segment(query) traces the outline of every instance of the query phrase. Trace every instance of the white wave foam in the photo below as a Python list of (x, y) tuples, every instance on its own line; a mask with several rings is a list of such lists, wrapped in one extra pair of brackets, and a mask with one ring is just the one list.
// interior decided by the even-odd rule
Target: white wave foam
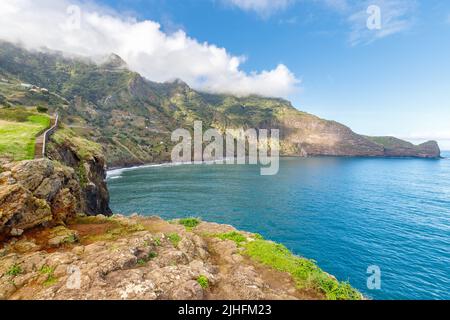
[[(199, 164), (194, 162), (171, 163), (155, 164), (151, 164), (136, 166), (125, 168), (121, 168), (109, 170), (107, 171), (107, 175), (106, 179), (111, 180), (121, 178), (123, 173), (126, 172), (144, 168), (161, 167), (171, 167), (185, 165), (202, 165), (206, 164), (208, 165), (213, 164), (217, 162), (220, 162), (220, 160), (216, 160), (218, 161), (205, 161)], [(233, 159), (231, 158), (225, 158), (221, 161), (226, 161), (229, 159)]]

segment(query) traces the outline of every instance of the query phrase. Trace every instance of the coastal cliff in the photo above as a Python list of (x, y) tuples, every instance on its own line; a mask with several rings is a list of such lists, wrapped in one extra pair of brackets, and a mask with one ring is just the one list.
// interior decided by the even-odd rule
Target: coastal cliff
[[(439, 146), (433, 141), (418, 146), (392, 137), (369, 137), (355, 133), (349, 128), (337, 122), (325, 120), (297, 109), (287, 100), (257, 96), (239, 97), (231, 95), (205, 93), (194, 90), (181, 80), (164, 83), (153, 82), (128, 69), (124, 60), (113, 54), (100, 65), (86, 58), (68, 58), (61, 53), (29, 51), (9, 43), (0, 42), (0, 76), (8, 82), (0, 83), (1, 105), (8, 106), (37, 104), (45, 106), (51, 112), (58, 110), (62, 121), (83, 138), (100, 143), (109, 167), (123, 167), (151, 163), (170, 162), (170, 152), (174, 144), (171, 140), (171, 133), (178, 128), (192, 130), (194, 121), (202, 121), (204, 128), (214, 128), (220, 131), (237, 128), (280, 129), (281, 156), (338, 156), (438, 158), (440, 154)], [(35, 93), (20, 87), (24, 82), (50, 91), (48, 93)]]

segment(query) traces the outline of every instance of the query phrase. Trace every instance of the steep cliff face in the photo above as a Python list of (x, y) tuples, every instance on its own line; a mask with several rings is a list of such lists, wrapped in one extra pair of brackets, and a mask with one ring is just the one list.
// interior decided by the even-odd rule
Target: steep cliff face
[(411, 143), (398, 139), (394, 137), (368, 137), (366, 138), (382, 146), (384, 150), (384, 156), (393, 157), (408, 157), (431, 158), (439, 158), (441, 155), (441, 151), (438, 144), (434, 141), (429, 141), (425, 143), (418, 145), (414, 145)]
[(105, 181), (106, 177), (106, 165), (104, 157), (101, 152), (100, 146), (77, 136), (69, 129), (61, 129), (54, 134), (49, 144), (47, 153), (49, 158), (64, 164), (74, 169), (74, 171), (80, 186), (80, 212), (90, 215), (96, 215), (100, 214), (107, 215), (111, 215), (112, 211), (109, 207), (109, 192)]
[(331, 121), (327, 121), (311, 115), (290, 111), (281, 116), (280, 123), (282, 138), (283, 153), (287, 155), (298, 156), (318, 156), (322, 155), (329, 156), (384, 156), (384, 150), (383, 146), (355, 133), (349, 128), (339, 123)]

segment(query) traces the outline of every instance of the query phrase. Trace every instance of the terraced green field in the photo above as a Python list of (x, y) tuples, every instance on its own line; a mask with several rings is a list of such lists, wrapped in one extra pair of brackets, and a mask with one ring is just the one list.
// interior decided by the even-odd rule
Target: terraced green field
[(41, 114), (21, 108), (5, 108), (0, 110), (0, 158), (7, 158), (11, 160), (17, 161), (29, 159), (33, 159), (35, 151), (35, 139), (38, 134), (42, 132), (50, 126), (50, 117), (47, 115)]

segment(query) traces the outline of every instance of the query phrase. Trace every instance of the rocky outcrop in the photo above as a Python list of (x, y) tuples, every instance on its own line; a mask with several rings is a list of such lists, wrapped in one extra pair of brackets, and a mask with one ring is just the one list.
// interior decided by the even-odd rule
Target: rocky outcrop
[(73, 169), (64, 166), (58, 163), (45, 159), (5, 164), (1, 167), (0, 180), (0, 236), (19, 236), (26, 230), (40, 225), (65, 222), (79, 212), (80, 194), (80, 187)]
[[(131, 219), (120, 216), (109, 218), (99, 217), (79, 217), (68, 224), (67, 228), (43, 229), (38, 232), (26, 233), (21, 237), (5, 244), (0, 251), (0, 299), (79, 300), (90, 299), (125, 300), (144, 300), (265, 299), (325, 299), (319, 289), (310, 289), (299, 287), (289, 274), (272, 269), (246, 257), (241, 246), (233, 241), (213, 236), (238, 231), (230, 226), (204, 222), (191, 230), (175, 223), (169, 223), (157, 217), (144, 218), (137, 216)], [(256, 241), (256, 235), (244, 232), (238, 233), (249, 241)]]
[(368, 137), (366, 138), (382, 146), (384, 150), (384, 156), (389, 157), (405, 157), (428, 158), (439, 158), (441, 155), (441, 151), (437, 142), (433, 141), (429, 141), (425, 143), (419, 145), (415, 145), (406, 141), (393, 137)]
[(428, 158), (439, 158), (441, 154), (440, 148), (436, 142), (432, 141), (419, 145), (415, 145), (409, 142), (393, 137), (373, 137), (360, 135), (354, 132), (349, 128), (337, 122), (324, 120), (309, 114), (290, 110), (281, 115), (279, 123), (274, 124), (274, 127), (280, 128), (282, 153), (285, 155), (298, 156), (336, 156), (359, 157), (405, 157)]

